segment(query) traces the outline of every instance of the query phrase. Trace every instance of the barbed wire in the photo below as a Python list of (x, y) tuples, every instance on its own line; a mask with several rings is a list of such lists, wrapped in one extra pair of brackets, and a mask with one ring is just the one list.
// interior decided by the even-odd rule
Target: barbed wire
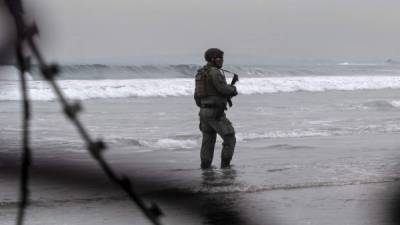
[(55, 80), (60, 71), (58, 65), (54, 64), (47, 64), (35, 42), (34, 38), (38, 33), (38, 29), (35, 23), (28, 26), (24, 18), (24, 13), (21, 0), (4, 0), (14, 20), (17, 33), (16, 54), (17, 52), (17, 65), (20, 71), (21, 85), (21, 89), (23, 100), (23, 149), (21, 170), (20, 191), (19, 203), (17, 221), (17, 225), (22, 225), (24, 220), (25, 211), (29, 201), (29, 192), (28, 188), (29, 180), (29, 173), (31, 162), (31, 151), (29, 145), (30, 142), (29, 129), (31, 115), (30, 110), (30, 101), (28, 95), (28, 89), (24, 73), (30, 70), (30, 59), (24, 55), (24, 43), (31, 52), (33, 58), (37, 61), (42, 75), (49, 83), (55, 93), (63, 108), (64, 113), (71, 122), (77, 129), (82, 138), (86, 144), (87, 149), (91, 155), (99, 164), (101, 168), (108, 178), (120, 187), (154, 225), (161, 225), (160, 218), (163, 214), (159, 207), (153, 202), (149, 207), (145, 202), (134, 190), (131, 182), (126, 176), (122, 175), (118, 176), (104, 158), (103, 153), (106, 149), (106, 145), (103, 140), (99, 139), (94, 141), (81, 122), (78, 118), (78, 113), (82, 111), (82, 105), (78, 100), (70, 104)]
[(29, 183), (29, 173), (31, 165), (31, 161), (30, 136), (30, 125), (31, 117), (30, 102), (28, 94), (28, 89), (26, 79), (27, 62), (23, 55), (22, 41), (18, 37), (16, 49), (17, 63), (19, 68), (20, 82), (22, 97), (23, 112), (22, 119), (23, 117), (22, 130), (23, 150), (21, 158), (22, 164), (21, 162), (20, 183), (20, 189), (19, 204), (17, 218), (17, 225), (22, 225), (26, 207), (27, 207), (29, 195), (29, 191), (28, 187)]

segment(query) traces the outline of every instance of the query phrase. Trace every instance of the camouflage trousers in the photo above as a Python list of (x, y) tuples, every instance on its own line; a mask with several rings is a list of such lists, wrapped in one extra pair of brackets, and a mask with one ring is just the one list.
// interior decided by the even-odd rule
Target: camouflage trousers
[(217, 109), (213, 108), (201, 108), (199, 114), (200, 120), (200, 124), (199, 126), (202, 133), (202, 143), (200, 155), (201, 161), (201, 167), (206, 168), (210, 167), (213, 159), (215, 143), (216, 143), (216, 134), (220, 135), (223, 140), (222, 146), (221, 159), (221, 165), (228, 165), (232, 159), (236, 142), (235, 131), (233, 127), (231, 122), (227, 119), (225, 113), (220, 113)]

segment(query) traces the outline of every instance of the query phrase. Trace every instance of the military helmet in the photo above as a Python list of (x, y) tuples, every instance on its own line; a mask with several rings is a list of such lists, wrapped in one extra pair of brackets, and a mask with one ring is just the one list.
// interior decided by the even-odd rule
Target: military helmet
[(212, 58), (219, 58), (217, 57), (223, 58), (223, 56), (224, 52), (221, 50), (217, 48), (211, 48), (209, 49), (205, 52), (204, 57), (207, 62), (210, 62)]

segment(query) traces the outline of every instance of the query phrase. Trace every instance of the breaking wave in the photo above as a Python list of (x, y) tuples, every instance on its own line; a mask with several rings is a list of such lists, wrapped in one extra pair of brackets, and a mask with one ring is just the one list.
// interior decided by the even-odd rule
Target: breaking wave
[(336, 64), (339, 66), (381, 66), (385, 64), (383, 63), (361, 63), (347, 62), (344, 62)]
[(187, 140), (179, 140), (170, 138), (166, 138), (164, 139), (160, 139), (155, 142), (143, 141), (143, 145), (148, 147), (160, 149), (188, 149), (193, 148), (198, 146), (198, 141), (189, 139)]
[(370, 100), (359, 104), (353, 104), (345, 108), (352, 110), (396, 110), (400, 109), (400, 100)]
[(237, 136), (238, 141), (244, 141), (260, 139), (267, 139), (286, 138), (291, 138), (312, 137), (318, 137), (329, 136), (334, 135), (326, 131), (322, 131), (302, 130), (295, 130), (291, 131), (274, 131), (263, 133), (238, 133)]
[[(93, 99), (116, 98), (145, 97), (193, 96), (194, 84), (193, 79), (183, 78), (174, 78), (172, 79), (140, 79), (118, 80), (60, 80), (59, 84), (68, 97), (76, 99)], [(248, 95), (255, 94), (265, 94), (283, 92), (293, 92), (300, 91), (319, 92), (335, 90), (345, 91), (364, 90), (371, 90), (391, 88), (400, 88), (400, 76), (313, 76), (298, 77), (281, 77), (259, 78), (244, 78), (237, 84), (239, 93)], [(29, 81), (31, 99), (41, 101), (50, 101), (55, 99), (53, 92), (45, 81)], [(0, 81), (0, 100), (12, 101), (20, 99), (19, 86), (18, 82), (12, 81)]]
[[(372, 133), (396, 133), (400, 132), (400, 127), (393, 119), (388, 121), (385, 121), (381, 124), (371, 124), (367, 125), (343, 127), (343, 128), (330, 126), (317, 128), (295, 129), (286, 131), (280, 130), (256, 133), (244, 133), (240, 132), (236, 133), (237, 142), (249, 142), (262, 139), (282, 139), (323, 137), (338, 136), (345, 136), (355, 134), (360, 135)], [(156, 139), (138, 139), (117, 137), (109, 139), (108, 141), (116, 145), (128, 146), (137, 149), (142, 149), (144, 148), (154, 150), (187, 150), (198, 149), (201, 145), (201, 135), (190, 135), (183, 137), (176, 136), (174, 137), (168, 137)], [(312, 148), (308, 146), (273, 145), (268, 147), (270, 149), (284, 150), (282, 149), (294, 150), (304, 148)], [(222, 143), (222, 139), (218, 136), (217, 141), (220, 145)]]
[(392, 106), (396, 108), (400, 108), (400, 100), (392, 100), (394, 101), (390, 101), (390, 103)]
[(152, 140), (144, 139), (140, 139), (121, 137), (113, 137), (108, 140), (106, 140), (114, 145), (121, 146), (119, 145), (139, 148), (141, 149), (146, 148), (154, 149), (152, 150), (163, 149), (175, 150), (178, 149), (188, 149), (196, 147), (199, 145), (200, 136), (189, 138), (163, 138)]
[[(224, 68), (239, 74), (242, 77), (269, 77), (302, 76), (335, 76), (382, 75), (396, 75), (400, 74), (400, 69), (399, 64), (387, 63), (355, 63), (343, 62), (345, 63), (334, 64), (330, 63), (326, 64), (313, 63), (309, 64), (291, 64), (285, 63), (281, 64), (261, 65), (225, 65)], [(65, 80), (90, 80), (113, 79), (149, 79), (164, 78), (168, 79), (173, 78), (193, 78), (197, 70), (202, 66), (197, 64), (160, 65), (155, 64), (145, 65), (108, 65), (95, 64), (91, 65), (64, 65), (60, 66), (61, 73), (58, 79)], [(33, 79), (40, 80), (44, 79), (39, 74), (39, 68), (33, 64), (32, 69)]]

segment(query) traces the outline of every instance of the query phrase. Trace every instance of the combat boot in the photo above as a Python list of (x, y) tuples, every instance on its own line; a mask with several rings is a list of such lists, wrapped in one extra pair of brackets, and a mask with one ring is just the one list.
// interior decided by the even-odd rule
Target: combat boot
[(211, 168), (211, 163), (207, 163), (203, 162), (201, 164), (201, 169), (207, 169)]

